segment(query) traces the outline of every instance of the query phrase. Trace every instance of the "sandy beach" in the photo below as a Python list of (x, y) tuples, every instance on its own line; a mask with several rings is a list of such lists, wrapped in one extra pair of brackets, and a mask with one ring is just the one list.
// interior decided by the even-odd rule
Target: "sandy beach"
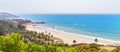
[(118, 41), (117, 41), (106, 39), (96, 37), (84, 35), (82, 34), (78, 34), (67, 32), (62, 31), (57, 29), (54, 29), (46, 27), (41, 26), (37, 27), (39, 26), (34, 26), (30, 24), (31, 25), (26, 25), (26, 29), (30, 31), (43, 32), (47, 31), (48, 32), (49, 32), (55, 37), (62, 39), (64, 42), (65, 43), (70, 45), (75, 43), (73, 43), (73, 40), (76, 40), (76, 44), (81, 43), (86, 43), (90, 44), (91, 43), (95, 43), (94, 39), (97, 38), (98, 40), (98, 42), (96, 43), (103, 45), (112, 45), (116, 46), (116, 45), (120, 44), (120, 42)]

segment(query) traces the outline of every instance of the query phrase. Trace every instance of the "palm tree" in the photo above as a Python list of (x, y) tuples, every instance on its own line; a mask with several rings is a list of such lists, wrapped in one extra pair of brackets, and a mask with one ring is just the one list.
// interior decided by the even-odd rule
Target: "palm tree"
[(44, 33), (41, 33), (41, 37), (43, 40), (44, 36)]
[(76, 40), (73, 40), (73, 43), (76, 43)]
[(0, 27), (0, 35), (3, 35), (5, 30), (4, 29), (1, 25)]
[(47, 34), (47, 31), (44, 32)]
[(51, 33), (49, 33), (48, 36), (48, 40), (52, 39), (51, 38), (50, 34), (51, 36)]
[(50, 35), (52, 33), (47, 33)]
[(53, 35), (51, 35), (51, 38), (53, 38)]
[(94, 41), (97, 43), (98, 41), (97, 37)]
[(54, 40), (52, 40), (52, 45), (54, 42)]

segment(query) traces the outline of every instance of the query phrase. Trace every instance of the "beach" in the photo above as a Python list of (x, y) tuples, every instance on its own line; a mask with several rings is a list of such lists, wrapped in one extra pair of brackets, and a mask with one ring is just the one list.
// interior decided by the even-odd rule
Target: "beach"
[[(27, 25), (26, 24), (26, 29), (30, 31), (34, 31), (38, 32), (38, 33), (47, 31), (47, 32), (52, 34), (50, 35), (54, 35), (52, 36), (59, 38), (63, 40), (65, 44), (70, 44), (68, 45), (74, 44), (87, 43), (88, 44), (95, 43), (103, 45), (112, 45), (116, 46), (120, 44), (120, 42), (119, 41), (109, 40), (111, 39), (106, 39), (98, 37), (89, 36), (82, 34), (78, 34), (67, 32), (65, 32), (61, 30), (50, 28), (42, 26), (35, 26), (31, 24)], [(98, 42), (93, 41), (97, 38), (98, 40)], [(73, 40), (76, 40), (76, 43), (73, 43)]]

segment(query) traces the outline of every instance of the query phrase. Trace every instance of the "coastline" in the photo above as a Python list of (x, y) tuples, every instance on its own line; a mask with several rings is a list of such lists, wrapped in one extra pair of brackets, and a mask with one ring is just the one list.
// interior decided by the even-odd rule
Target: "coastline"
[[(97, 38), (98, 40), (97, 44), (106, 45), (114, 45), (115, 46), (120, 45), (119, 43), (120, 43), (119, 41), (109, 40), (111, 39), (106, 39), (98, 37), (89, 36), (82, 34), (77, 34), (68, 32), (64, 32), (64, 31), (57, 29), (53, 29), (48, 27), (38, 26), (40, 27), (36, 26), (33, 26), (33, 24), (28, 24), (30, 25), (26, 25), (26, 29), (30, 31), (35, 31), (41, 33), (39, 32), (43, 32), (48, 31), (46, 32), (50, 33), (55, 37), (62, 39), (64, 42), (65, 43), (69, 45), (74, 44), (85, 43), (89, 44), (94, 43), (96, 42), (93, 40)], [(76, 43), (73, 43), (73, 40), (76, 40)]]

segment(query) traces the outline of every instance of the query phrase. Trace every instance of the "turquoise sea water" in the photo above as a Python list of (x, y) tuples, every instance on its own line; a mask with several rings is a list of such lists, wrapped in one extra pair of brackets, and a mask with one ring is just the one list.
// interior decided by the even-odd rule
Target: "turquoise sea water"
[(23, 18), (28, 19), (35, 21), (44, 21), (48, 23), (48, 24), (44, 26), (46, 26), (53, 27), (57, 29), (63, 30), (69, 32), (81, 34), (83, 34), (91, 36), (95, 36), (109, 39), (120, 40), (120, 14), (20, 14), (19, 16)]

